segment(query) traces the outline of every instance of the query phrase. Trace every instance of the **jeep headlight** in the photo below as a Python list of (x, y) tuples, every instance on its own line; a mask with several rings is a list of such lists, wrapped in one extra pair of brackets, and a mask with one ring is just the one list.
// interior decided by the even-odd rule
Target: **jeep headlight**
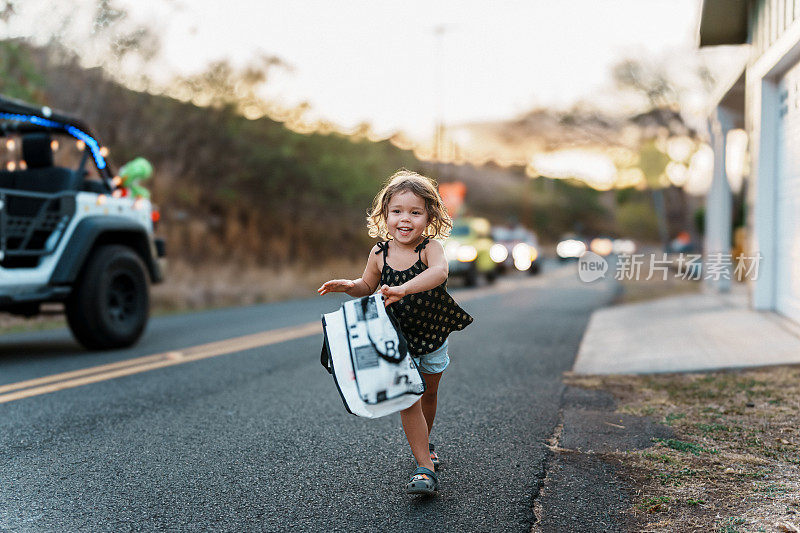
[(460, 246), (457, 242), (450, 242), (445, 245), (445, 253), (448, 260), (456, 260), (458, 256), (458, 250)]
[(468, 245), (463, 245), (458, 248), (457, 255), (457, 260), (461, 262), (470, 262), (474, 261), (477, 257), (477, 250), (474, 246)]

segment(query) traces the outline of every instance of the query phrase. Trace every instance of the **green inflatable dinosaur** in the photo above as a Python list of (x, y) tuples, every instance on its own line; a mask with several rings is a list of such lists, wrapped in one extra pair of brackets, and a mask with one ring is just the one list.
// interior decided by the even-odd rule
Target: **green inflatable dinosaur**
[(137, 157), (120, 168), (119, 175), (122, 180), (121, 186), (130, 189), (133, 196), (138, 197), (150, 198), (150, 192), (139, 183), (146, 180), (152, 176), (153, 170), (152, 166), (149, 161), (142, 157)]

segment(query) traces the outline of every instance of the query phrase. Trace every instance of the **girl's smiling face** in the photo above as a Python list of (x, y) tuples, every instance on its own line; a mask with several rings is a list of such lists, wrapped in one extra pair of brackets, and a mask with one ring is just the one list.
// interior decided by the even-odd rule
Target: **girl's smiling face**
[(428, 225), (428, 216), (424, 199), (410, 191), (404, 190), (394, 194), (388, 202), (387, 227), (388, 232), (398, 243), (406, 245), (414, 245), (421, 237)]

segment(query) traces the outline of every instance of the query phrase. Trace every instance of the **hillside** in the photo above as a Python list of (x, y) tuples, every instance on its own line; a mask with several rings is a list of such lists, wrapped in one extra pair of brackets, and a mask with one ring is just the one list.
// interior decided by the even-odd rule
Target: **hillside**
[[(157, 170), (148, 185), (163, 216), (159, 231), (167, 240), (172, 269), (170, 282), (177, 292), (191, 293), (197, 285), (205, 291), (236, 294), (229, 303), (289, 297), (294, 283), (308, 288), (333, 271), (340, 276), (356, 276), (371, 241), (365, 229), (365, 214), (384, 179), (403, 166), (445, 181), (460, 180), (467, 184), (467, 208), (470, 213), (486, 216), (496, 223), (522, 222), (536, 230), (546, 242), (577, 225), (590, 233), (611, 233), (619, 229), (615, 214), (615, 193), (572, 186), (566, 181), (530, 180), (519, 167), (455, 165), (423, 162), (388, 141), (372, 142), (364, 136), (348, 136), (338, 133), (297, 133), (269, 117), (250, 120), (238, 113), (235, 103), (222, 99), (204, 107), (159, 94), (135, 91), (116, 83), (101, 68), (83, 69), (74, 55), (58, 47), (37, 48), (20, 41), (0, 41), (0, 93), (58, 108), (84, 118), (110, 150), (110, 161), (115, 168), (135, 157), (145, 156)], [(236, 72), (221, 70), (229, 78), (217, 80), (220, 92), (237, 83)], [(215, 296), (199, 297), (196, 306), (216, 302)], [(305, 272), (296, 279), (286, 278), (286, 269)], [(625, 196), (641, 203), (647, 200), (636, 191)], [(185, 298), (177, 293), (169, 298)]]

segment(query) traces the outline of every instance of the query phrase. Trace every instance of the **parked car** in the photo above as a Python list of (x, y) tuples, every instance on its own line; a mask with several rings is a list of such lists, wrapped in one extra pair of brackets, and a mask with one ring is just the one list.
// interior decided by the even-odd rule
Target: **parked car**
[(497, 226), (492, 229), (492, 235), (495, 242), (490, 251), (491, 258), (497, 263), (500, 272), (505, 273), (514, 269), (534, 275), (540, 271), (541, 257), (537, 235), (519, 224), (513, 228)]
[(497, 265), (490, 256), (490, 251), (494, 243), (491, 238), (491, 225), (487, 219), (476, 217), (465, 217), (454, 220), (450, 236), (442, 242), (448, 259), (450, 277), (463, 278), (467, 286), (475, 286), (481, 277), (485, 278), (488, 283), (493, 283), (498, 275), (498, 269)]
[[(68, 324), (77, 340), (89, 349), (121, 348), (135, 343), (143, 332), (149, 317), (149, 284), (163, 280), (165, 242), (154, 236), (154, 224), (157, 214), (149, 200), (143, 197), (135, 198), (114, 175), (106, 158), (107, 151), (81, 120), (59, 112), (0, 96), (0, 134), (6, 149), (0, 169), (0, 311), (25, 316), (38, 315), (42, 303), (63, 302)], [(75, 166), (66, 165), (70, 155)]]

